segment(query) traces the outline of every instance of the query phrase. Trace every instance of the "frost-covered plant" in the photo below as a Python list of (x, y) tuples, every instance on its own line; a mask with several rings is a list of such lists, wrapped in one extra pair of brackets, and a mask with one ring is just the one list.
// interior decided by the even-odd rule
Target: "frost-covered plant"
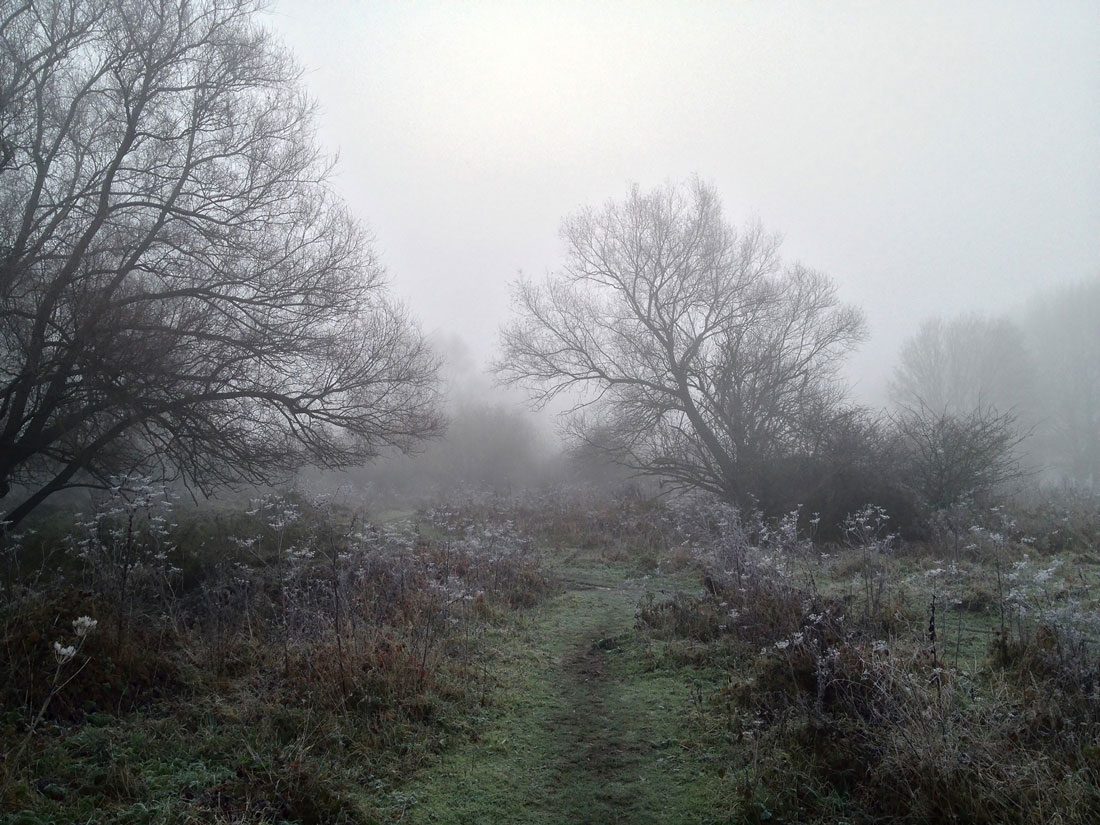
[(90, 636), (97, 627), (99, 621), (88, 616), (80, 616), (71, 623), (76, 641), (66, 644), (64, 640), (57, 639), (53, 640), (51, 649), (55, 666), (46, 695), (35, 716), (31, 718), (24, 736), (18, 745), (2, 759), (3, 771), (0, 775), (0, 800), (16, 771), (29, 744), (53, 701), (84, 669), (90, 660), (86, 658), (74, 671), (69, 666), (78, 656)]
[(846, 516), (842, 524), (842, 530), (846, 543), (850, 546), (874, 552), (887, 553), (896, 545), (897, 535), (889, 532), (888, 525), (890, 518), (885, 508), (871, 503), (859, 510)]
[(1054, 641), (1053, 649), (1062, 667), (1074, 670), (1086, 669), (1095, 671), (1100, 665), (1100, 657), (1096, 649), (1100, 635), (1100, 610), (1088, 584), (1064, 575), (1062, 559), (1040, 560), (1026, 555), (1003, 574), (1007, 591), (1003, 596), (1006, 608), (1014, 622), (1018, 643), (1031, 643), (1040, 629)]
[(746, 572), (747, 559), (752, 547), (751, 534), (741, 520), (740, 512), (735, 507), (723, 502), (715, 503), (716, 515), (715, 521), (717, 529), (712, 542), (715, 561), (719, 568), (726, 571), (733, 570), (740, 585)]
[(145, 477), (118, 476), (112, 479), (110, 487), (92, 514), (77, 517), (75, 528), (69, 539), (70, 547), (81, 562), (84, 582), (92, 591), (110, 602), (116, 618), (116, 644), (120, 644), (136, 598), (140, 595), (157, 596), (168, 601), (173, 577), (180, 572), (170, 559), (175, 546), (170, 537), (176, 525), (173, 516), (173, 497), (165, 487)]
[(50, 553), (43, 553), (35, 569), (27, 569), (25, 562), (26, 552), (36, 533), (35, 529), (12, 530), (6, 522), (0, 522), (0, 582), (8, 604), (13, 605), (19, 600), (27, 597), (34, 593), (38, 585), (52, 567)]
[(883, 558), (895, 548), (899, 536), (888, 530), (889, 516), (883, 507), (869, 503), (863, 508), (847, 516), (841, 525), (846, 545), (862, 555), (862, 564), (860, 570), (864, 600), (865, 617), (878, 616), (882, 605), (883, 595), (887, 580)]

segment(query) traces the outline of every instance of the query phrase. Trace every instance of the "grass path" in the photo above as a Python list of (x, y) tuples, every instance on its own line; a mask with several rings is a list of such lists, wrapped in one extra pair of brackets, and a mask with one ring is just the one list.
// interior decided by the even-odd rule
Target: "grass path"
[(669, 590), (688, 588), (688, 583), (670, 578), (636, 579), (617, 568), (575, 566), (563, 572), (566, 590), (499, 633), (490, 666), (497, 689), (473, 740), (446, 753), (440, 763), (395, 795), (393, 821), (411, 823), (556, 823), (724, 823), (717, 769), (691, 747), (692, 682), (689, 670), (663, 666), (634, 630), (635, 608), (646, 589)]

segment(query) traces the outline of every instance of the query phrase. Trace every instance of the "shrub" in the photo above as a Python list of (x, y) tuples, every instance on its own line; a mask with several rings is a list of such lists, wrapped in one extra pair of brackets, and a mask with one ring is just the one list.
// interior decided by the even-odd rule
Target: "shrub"
[[(89, 517), (79, 517), (62, 546), (71, 562), (0, 608), (0, 697), (13, 712), (0, 720), (6, 762), (0, 799), (19, 807), (54, 804), (34, 791), (42, 764), (56, 764), (58, 799), (93, 796), (105, 806), (167, 805), (184, 817), (232, 821), (369, 822), (356, 803), (355, 787), (386, 766), (414, 765), (439, 747), (450, 710), (481, 695), (479, 670), (470, 662), (487, 623), (509, 610), (534, 604), (552, 587), (530, 540), (508, 518), (462, 516), (463, 530), (431, 518), (379, 526), (331, 502), (275, 495), (251, 502), (247, 510), (179, 514), (163, 495), (128, 496), (121, 488)], [(120, 738), (150, 730), (161, 714), (177, 726), (166, 738), (167, 758), (215, 766), (182, 798), (169, 800), (150, 747), (89, 790), (76, 769), (99, 752), (74, 750), (79, 734), (103, 726), (117, 749)], [(96, 616), (99, 631), (68, 653), (80, 616)], [(55, 656), (76, 657), (59, 680)], [(11, 760), (20, 740), (29, 743), (27, 760)], [(169, 772), (182, 781), (188, 772), (177, 766)]]

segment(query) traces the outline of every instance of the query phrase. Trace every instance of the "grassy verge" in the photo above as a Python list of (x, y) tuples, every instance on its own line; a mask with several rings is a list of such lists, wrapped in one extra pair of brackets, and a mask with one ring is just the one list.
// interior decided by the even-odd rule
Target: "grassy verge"
[(634, 629), (635, 607), (646, 590), (673, 592), (691, 587), (687, 579), (660, 575), (639, 578), (621, 565), (598, 565), (575, 560), (558, 568), (567, 590), (521, 617), (517, 627), (502, 630), (492, 643), (493, 653), (489, 664), (497, 684), (493, 706), (485, 712), (473, 740), (443, 755), (439, 763), (403, 788), (392, 799), (391, 818), (416, 823), (555, 823), (578, 822), (683, 823), (724, 822), (720, 770), (693, 742), (699, 692), (689, 668), (661, 655)]

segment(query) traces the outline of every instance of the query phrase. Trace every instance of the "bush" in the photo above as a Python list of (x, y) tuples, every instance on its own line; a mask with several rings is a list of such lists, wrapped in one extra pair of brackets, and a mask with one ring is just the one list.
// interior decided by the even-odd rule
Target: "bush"
[[(552, 588), (531, 541), (507, 519), (452, 512), (453, 518), (377, 525), (328, 502), (274, 496), (252, 502), (247, 510), (180, 514), (166, 497), (146, 490), (138, 500), (120, 492), (89, 517), (79, 517), (60, 547), (69, 562), (33, 586), (19, 585), (0, 611), (0, 697), (11, 711), (0, 720), (4, 766), (0, 804), (63, 811), (62, 818), (85, 819), (77, 809), (93, 800), (124, 819), (123, 809), (145, 805), (168, 806), (181, 821), (366, 822), (354, 789), (369, 778), (415, 766), (437, 749), (454, 710), (484, 693), (472, 659), (487, 623), (513, 609), (533, 605)], [(101, 773), (97, 759), (102, 747), (80, 750), (80, 735), (98, 730), (116, 753), (129, 737), (156, 739), (110, 773)], [(171, 792), (196, 763), (210, 766), (183, 794)], [(100, 773), (95, 788), (86, 787), (80, 766)], [(97, 628), (80, 637), (81, 616)], [(172, 731), (161, 730), (157, 718), (172, 720)], [(165, 783), (161, 761), (173, 763)], [(40, 792), (56, 785), (56, 800)]]

